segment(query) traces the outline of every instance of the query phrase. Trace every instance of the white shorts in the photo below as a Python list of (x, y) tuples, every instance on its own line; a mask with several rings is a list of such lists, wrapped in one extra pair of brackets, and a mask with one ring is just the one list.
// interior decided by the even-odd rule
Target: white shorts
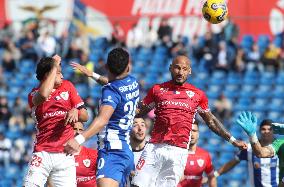
[(54, 187), (77, 187), (76, 180), (76, 172), (75, 161), (74, 156), (66, 156), (66, 153), (50, 153), (42, 151), (43, 152), (37, 152), (33, 153), (31, 161), (29, 163), (27, 172), (24, 181), (24, 187), (44, 187), (45, 183), (46, 183), (48, 178), (49, 178)]
[(180, 180), (183, 175), (188, 155), (188, 150), (183, 148), (178, 147), (166, 144), (156, 144), (148, 143), (145, 148), (140, 158), (136, 167), (135, 174), (133, 178), (132, 183), (133, 184), (140, 187), (176, 187)]

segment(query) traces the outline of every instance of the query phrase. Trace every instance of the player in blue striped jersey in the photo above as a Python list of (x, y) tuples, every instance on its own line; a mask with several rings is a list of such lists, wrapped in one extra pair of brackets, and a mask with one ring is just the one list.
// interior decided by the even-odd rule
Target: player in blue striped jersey
[[(250, 186), (255, 187), (277, 187), (279, 180), (279, 159), (277, 155), (271, 158), (258, 158), (253, 152), (251, 145), (248, 145), (248, 150), (243, 150), (238, 153), (235, 158), (225, 164), (217, 171), (215, 171), (214, 175), (217, 176), (221, 175), (229, 171), (239, 163), (240, 161), (245, 160), (248, 162), (248, 169), (250, 181)], [(263, 120), (259, 126), (260, 138), (260, 143), (262, 146), (266, 146), (272, 143), (274, 139), (272, 127), (272, 120)]]
[(102, 95), (99, 113), (90, 126), (84, 133), (75, 137), (75, 139), (69, 140), (65, 147), (65, 151), (70, 154), (76, 153), (80, 145), (81, 144), (94, 135), (99, 133), (99, 153), (98, 158), (97, 187), (118, 187), (123, 177), (129, 174), (133, 166), (133, 154), (129, 142), (129, 134), (133, 121), (137, 104), (139, 100), (139, 87), (135, 78), (129, 75), (131, 65), (128, 53), (121, 48), (115, 48), (108, 55), (106, 66), (108, 70), (108, 83), (102, 89)]

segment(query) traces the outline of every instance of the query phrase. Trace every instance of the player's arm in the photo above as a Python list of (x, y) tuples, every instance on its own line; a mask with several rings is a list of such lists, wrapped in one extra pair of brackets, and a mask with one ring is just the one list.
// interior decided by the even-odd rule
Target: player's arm
[(208, 186), (211, 187), (217, 187), (217, 180), (215, 176), (213, 175), (209, 175), (208, 178)]
[(138, 104), (136, 111), (136, 116), (134, 116), (138, 118), (143, 117), (150, 112), (153, 108), (146, 104), (142, 101), (141, 100)]
[(147, 114), (153, 109), (155, 108), (155, 86), (153, 86), (148, 92), (144, 99), (138, 103), (138, 105), (136, 111), (136, 116), (134, 117), (142, 117)]
[(217, 177), (225, 173), (226, 173), (236, 166), (238, 164), (239, 164), (240, 161), (237, 159), (233, 159), (231, 160), (220, 167), (218, 170), (214, 172), (214, 176)]
[(228, 141), (233, 144), (233, 145), (242, 149), (244, 149), (246, 148), (246, 144), (243, 142), (235, 139), (224, 126), (210, 111), (205, 111), (207, 112), (200, 112), (199, 114), (203, 119), (207, 125), (214, 133)]
[(55, 55), (53, 58), (55, 59), (55, 63), (52, 68), (50, 72), (45, 76), (44, 80), (41, 81), (41, 84), (38, 92), (36, 92), (32, 99), (33, 105), (36, 106), (37, 106), (41, 104), (46, 101), (54, 87), (55, 80), (56, 78), (56, 73), (62, 73), (58, 71), (60, 67), (61, 59), (58, 55)]
[(86, 130), (81, 134), (75, 137), (75, 139), (72, 139), (67, 142), (64, 147), (65, 152), (69, 154), (74, 154), (79, 151), (80, 144), (83, 144), (86, 140), (90, 138), (96, 134), (101, 131), (101, 130), (108, 122), (114, 111), (114, 109), (112, 106), (108, 105), (102, 105), (100, 108), (98, 116), (95, 118), (87, 130)]
[(86, 67), (74, 62), (71, 62), (70, 64), (74, 69), (78, 70), (88, 77), (92, 78), (93, 79), (98, 83), (101, 85), (105, 85), (108, 84), (108, 78), (104, 76), (102, 76), (98, 74), (87, 69)]
[(282, 139), (274, 141), (272, 145), (262, 147), (258, 140), (256, 133), (257, 119), (257, 118), (255, 115), (248, 111), (244, 111), (246, 112), (243, 112), (238, 116), (237, 123), (246, 133), (249, 137), (250, 142), (254, 153), (257, 157), (273, 157), (280, 147), (284, 142)]

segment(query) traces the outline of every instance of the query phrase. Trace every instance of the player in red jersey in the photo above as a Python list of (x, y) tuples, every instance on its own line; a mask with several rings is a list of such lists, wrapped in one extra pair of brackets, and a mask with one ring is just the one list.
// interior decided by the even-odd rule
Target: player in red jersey
[[(98, 152), (97, 150), (91, 149), (81, 145), (79, 153), (75, 155), (76, 169), (76, 171), (77, 187), (96, 187), (96, 168)], [(76, 123), (75, 123), (73, 128), (76, 133), (76, 135), (81, 134), (84, 130), (83, 124), (79, 122), (78, 122)]]
[(192, 126), (191, 137), (190, 145), (189, 148), (189, 152), (186, 165), (184, 172), (184, 176), (182, 181), (179, 183), (178, 187), (201, 187), (202, 183), (202, 175), (204, 171), (207, 174), (208, 178), (208, 183), (209, 187), (216, 187), (217, 185), (216, 177), (214, 175), (214, 170), (209, 152), (197, 146), (197, 144), (199, 137), (199, 131), (197, 121), (195, 121)]
[(188, 154), (188, 148), (190, 140), (191, 127), (197, 111), (211, 130), (237, 147), (243, 149), (247, 146), (244, 142), (236, 140), (224, 127), (222, 123), (211, 113), (208, 107), (208, 99), (203, 91), (186, 82), (187, 79), (191, 72), (190, 60), (185, 56), (177, 56), (173, 61), (169, 69), (172, 76), (172, 80), (161, 84), (157, 84), (152, 87), (145, 98), (143, 99), (138, 108), (136, 117), (142, 116), (146, 114), (151, 110), (155, 108), (155, 123), (151, 135), (150, 143), (147, 144), (136, 167), (136, 173), (133, 179), (132, 184), (140, 187), (157, 186), (161, 187), (176, 186), (182, 177)]
[(48, 177), (49, 177), (54, 186), (76, 186), (76, 172), (74, 156), (67, 155), (65, 154), (63, 145), (70, 139), (74, 137), (73, 124), (79, 121), (87, 121), (88, 115), (83, 102), (72, 83), (66, 80), (63, 80), (63, 76), (61, 72), (61, 58), (57, 55), (52, 58), (50, 57), (42, 58), (38, 64), (36, 70), (36, 76), (40, 83), (38, 87), (32, 90), (28, 97), (29, 104), (32, 109), (32, 115), (34, 120), (35, 120), (37, 132), (32, 159), (29, 164), (26, 176), (24, 180), (24, 186), (29, 187), (41, 187), (45, 185)]

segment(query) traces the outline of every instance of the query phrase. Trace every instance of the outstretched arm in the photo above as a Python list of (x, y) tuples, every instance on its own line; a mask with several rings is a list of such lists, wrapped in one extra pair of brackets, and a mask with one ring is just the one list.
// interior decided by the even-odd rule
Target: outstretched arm
[(210, 175), (209, 177), (208, 175), (208, 186), (211, 187), (217, 187), (217, 180), (215, 176), (214, 175)]
[(274, 151), (271, 145), (262, 147), (258, 140), (254, 142), (251, 142), (251, 144), (253, 151), (256, 156), (261, 158), (272, 157), (275, 155)]
[(87, 69), (86, 67), (74, 62), (71, 62), (70, 65), (74, 68), (72, 69), (78, 70), (88, 77), (92, 78), (93, 79), (98, 83), (101, 85), (105, 85), (108, 84), (108, 78), (104, 76), (102, 76)]
[(250, 142), (254, 153), (257, 157), (273, 157), (283, 143), (283, 141), (282, 140), (278, 140), (274, 141), (272, 145), (266, 146), (261, 146), (256, 135), (257, 118), (255, 115), (248, 111), (244, 112), (242, 112), (239, 116), (236, 122), (246, 133), (249, 137)]
[(246, 149), (247, 145), (243, 142), (235, 139), (228, 131), (220, 121), (209, 111), (207, 112), (202, 112), (198, 114), (203, 118), (203, 119), (207, 125), (214, 133), (223, 138), (231, 143), (235, 146), (241, 149)]
[(114, 111), (114, 109), (112, 106), (106, 105), (102, 105), (100, 108), (99, 114), (98, 115), (93, 121), (87, 130), (85, 130), (82, 134), (78, 135), (73, 139), (69, 140), (64, 146), (64, 151), (69, 154), (74, 154), (78, 152), (79, 150), (80, 144), (84, 143), (85, 141), (93, 136), (99, 132), (108, 122)]
[(240, 161), (235, 159), (232, 159), (232, 160), (226, 163), (219, 168), (217, 172), (216, 170), (214, 174), (216, 177), (218, 176), (228, 172), (229, 171), (237, 165)]

